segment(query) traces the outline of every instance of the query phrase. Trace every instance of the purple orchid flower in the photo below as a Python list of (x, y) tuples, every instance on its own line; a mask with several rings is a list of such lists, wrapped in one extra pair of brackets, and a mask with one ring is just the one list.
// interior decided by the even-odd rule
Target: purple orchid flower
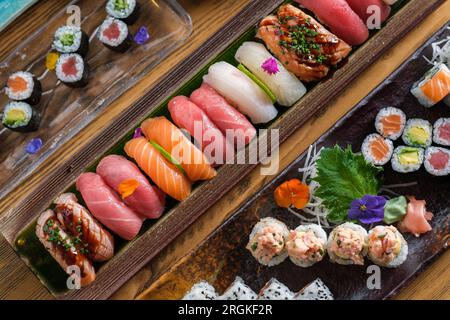
[(150, 40), (150, 35), (148, 30), (145, 26), (141, 26), (143, 27), (140, 27), (134, 37), (134, 41), (139, 45), (142, 45), (146, 43)]
[(30, 154), (36, 154), (42, 147), (43, 143), (42, 139), (38, 138), (33, 138), (35, 139), (30, 140), (26, 147), (26, 152)]
[(272, 58), (267, 59), (261, 66), (262, 69), (270, 75), (273, 75), (279, 72), (279, 68), (277, 62), (275, 58), (271, 57)]
[(139, 138), (144, 136), (141, 128), (139, 126), (135, 131), (133, 135), (133, 139)]
[(358, 220), (362, 223), (366, 224), (370, 224), (382, 221), (384, 217), (384, 208), (387, 201), (384, 197), (380, 196), (368, 195), (364, 195), (361, 199), (357, 199), (353, 200), (350, 206), (348, 213), (348, 217), (353, 220)]

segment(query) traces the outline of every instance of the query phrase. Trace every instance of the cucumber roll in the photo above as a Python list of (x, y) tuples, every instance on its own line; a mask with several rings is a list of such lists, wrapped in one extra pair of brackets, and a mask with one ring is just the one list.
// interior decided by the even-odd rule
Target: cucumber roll
[(109, 16), (122, 20), (125, 24), (131, 25), (135, 23), (139, 17), (140, 11), (140, 7), (139, 3), (135, 0), (109, 0), (106, 5), (106, 10)]
[(109, 16), (102, 24), (99, 29), (98, 35), (98, 39), (108, 48), (114, 51), (118, 52), (123, 53), (128, 50), (131, 46), (132, 42), (132, 38), (129, 32), (128, 27), (123, 21), (110, 17)]
[(41, 117), (39, 112), (32, 107), (28, 103), (21, 101), (14, 101), (7, 104), (4, 109), (2, 117), (2, 124), (7, 128), (13, 131), (24, 133), (29, 132), (36, 131), (39, 127)]
[(82, 87), (87, 85), (89, 77), (89, 72), (88, 65), (84, 61), (81, 55), (73, 53), (74, 54), (62, 54), (59, 58), (56, 65), (56, 74), (58, 79), (68, 86), (73, 87)]
[(42, 95), (42, 91), (41, 84), (31, 73), (19, 71), (14, 73), (9, 76), (5, 90), (6, 95), (12, 100), (19, 101), (23, 101), (31, 105), (38, 104), (40, 100)]
[(80, 27), (74, 26), (61, 26), (56, 32), (54, 37), (53, 46), (54, 49), (61, 53), (76, 53), (84, 57), (87, 55), (89, 48), (89, 41), (88, 37), (84, 31), (82, 31)]

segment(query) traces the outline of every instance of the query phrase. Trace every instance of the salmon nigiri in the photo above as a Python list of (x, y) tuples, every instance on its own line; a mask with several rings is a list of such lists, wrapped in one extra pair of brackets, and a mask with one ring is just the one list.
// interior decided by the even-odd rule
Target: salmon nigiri
[(145, 136), (158, 144), (172, 156), (182, 167), (191, 181), (205, 180), (210, 179), (216, 176), (216, 171), (211, 165), (203, 153), (187, 138), (184, 135), (177, 127), (164, 117), (156, 117), (145, 120), (141, 125), (141, 128)]
[(129, 156), (135, 160), (140, 168), (150, 177), (159, 188), (174, 199), (181, 201), (188, 197), (191, 191), (191, 183), (176, 166), (167, 160), (143, 137), (135, 139), (133, 139), (127, 142), (124, 149), (128, 156)]

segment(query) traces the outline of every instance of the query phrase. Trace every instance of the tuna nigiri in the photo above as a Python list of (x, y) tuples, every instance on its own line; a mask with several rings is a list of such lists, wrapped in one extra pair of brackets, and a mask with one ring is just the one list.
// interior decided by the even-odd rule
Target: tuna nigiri
[(134, 163), (119, 155), (109, 155), (101, 160), (95, 171), (103, 178), (107, 185), (120, 194), (125, 204), (144, 217), (152, 219), (159, 218), (164, 211), (165, 199), (164, 193), (156, 187), (151, 186), (146, 177), (140, 171)]
[(412, 196), (408, 197), (410, 202), (408, 203), (406, 215), (402, 221), (400, 221), (398, 227), (401, 232), (409, 232), (413, 234), (418, 238), (421, 234), (432, 230), (432, 228), (428, 222), (432, 219), (433, 215), (431, 212), (427, 212), (425, 207), (426, 203), (424, 200), (417, 200)]
[(218, 92), (241, 112), (249, 117), (253, 123), (257, 124), (262, 123), (266, 123), (272, 120), (277, 116), (278, 112), (268, 96), (261, 88), (246, 75), (235, 67), (228, 63), (222, 61), (209, 66), (208, 74), (203, 77), (204, 81)]
[(273, 15), (267, 17), (262, 20), (258, 30), (257, 37), (263, 40), (271, 52), (284, 64), (285, 68), (293, 73), (300, 78), (300, 80), (308, 82), (317, 81), (323, 78), (328, 74), (330, 67), (336, 65), (350, 53), (351, 47), (345, 42), (327, 30), (314, 19), (299, 9), (289, 4), (280, 7), (277, 13), (277, 16)]
[(191, 183), (180, 171), (176, 166), (165, 159), (163, 155), (158, 152), (149, 142), (146, 138), (140, 137), (127, 142), (124, 149), (128, 156), (134, 159), (138, 165), (152, 180), (159, 188), (174, 199), (181, 201), (188, 197), (191, 191)]
[(145, 120), (141, 125), (141, 128), (145, 136), (150, 140), (154, 141), (170, 154), (175, 161), (181, 164), (182, 167), (191, 181), (206, 180), (215, 177), (217, 173), (211, 165), (205, 156), (177, 127), (164, 117), (156, 117)]
[[(315, 13), (319, 20), (329, 27), (334, 34), (346, 42), (351, 45), (360, 45), (368, 39), (369, 35), (368, 29), (361, 17), (356, 14), (345, 0), (295, 0), (309, 10)], [(355, 0), (359, 2), (363, 0)]]
[(230, 162), (234, 157), (234, 150), (233, 145), (228, 142), (222, 133), (209, 118), (204, 111), (186, 97), (182, 96), (177, 96), (170, 100), (168, 107), (170, 113), (173, 121), (179, 127), (187, 130), (200, 146), (200, 148), (211, 163), (218, 165), (226, 163), (228, 159)]
[(89, 172), (79, 176), (76, 182), (77, 191), (80, 191), (84, 201), (92, 214), (97, 219), (109, 229), (122, 238), (126, 240), (131, 240), (139, 233), (144, 219), (123, 203), (111, 188), (105, 182), (100, 175)]
[(204, 82), (199, 89), (197, 89), (191, 94), (190, 98), (197, 106), (201, 108), (226, 137), (234, 146), (247, 145), (256, 135), (256, 130), (246, 117), (239, 112), (233, 107), (215, 90)]
[[(363, 22), (367, 24), (369, 23), (371, 24), (376, 21), (369, 21), (369, 19), (372, 15), (375, 18), (380, 19), (380, 23), (383, 23), (389, 16), (391, 11), (391, 7), (382, 0), (346, 0), (346, 1), (354, 12), (361, 18)], [(379, 10), (379, 17), (378, 12), (374, 12), (373, 8), (377, 7)]]

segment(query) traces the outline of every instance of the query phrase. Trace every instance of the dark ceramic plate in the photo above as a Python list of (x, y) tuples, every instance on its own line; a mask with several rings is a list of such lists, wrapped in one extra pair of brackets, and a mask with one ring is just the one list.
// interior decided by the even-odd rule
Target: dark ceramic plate
[[(444, 243), (449, 231), (450, 197), (450, 177), (436, 177), (429, 175), (423, 168), (412, 174), (400, 174), (393, 171), (389, 164), (385, 166), (383, 183), (387, 185), (417, 182), (415, 186), (398, 189), (399, 193), (406, 195), (415, 195), (417, 199), (426, 199), (428, 210), (435, 214), (431, 223), (433, 230), (417, 238), (409, 234), (404, 234), (409, 246), (409, 254), (405, 263), (396, 269), (381, 268), (381, 290), (369, 290), (366, 283), (369, 275), (366, 268), (370, 265), (367, 260), (365, 266), (344, 266), (333, 264), (327, 258), (312, 267), (305, 269), (296, 266), (288, 260), (279, 265), (270, 268), (260, 265), (245, 248), (252, 228), (260, 218), (271, 216), (282, 220), (292, 229), (300, 224), (300, 220), (286, 210), (275, 206), (273, 195), (274, 189), (284, 181), (299, 176), (298, 170), (303, 164), (306, 156), (305, 152), (273, 181), (259, 192), (237, 211), (192, 253), (186, 257), (170, 274), (166, 275), (144, 294), (143, 298), (181, 298), (192, 285), (200, 280), (209, 281), (219, 293), (223, 292), (236, 276), (242, 277), (247, 284), (258, 292), (270, 278), (274, 277), (284, 283), (293, 291), (297, 291), (319, 276), (333, 293), (336, 299), (385, 299), (394, 295), (406, 282), (419, 273), (444, 250)], [(367, 135), (375, 132), (374, 120), (377, 113), (382, 107), (391, 106), (403, 109), (409, 119), (414, 117), (426, 119), (432, 122), (441, 117), (450, 117), (450, 108), (442, 103), (429, 109), (423, 108), (409, 92), (411, 87), (430, 67), (422, 56), (431, 57), (431, 43), (450, 35), (448, 24), (439, 31), (398, 69), (323, 136), (316, 143), (318, 148), (324, 146), (330, 147), (338, 144), (343, 147), (351, 144), (354, 151), (359, 151), (362, 142)]]

